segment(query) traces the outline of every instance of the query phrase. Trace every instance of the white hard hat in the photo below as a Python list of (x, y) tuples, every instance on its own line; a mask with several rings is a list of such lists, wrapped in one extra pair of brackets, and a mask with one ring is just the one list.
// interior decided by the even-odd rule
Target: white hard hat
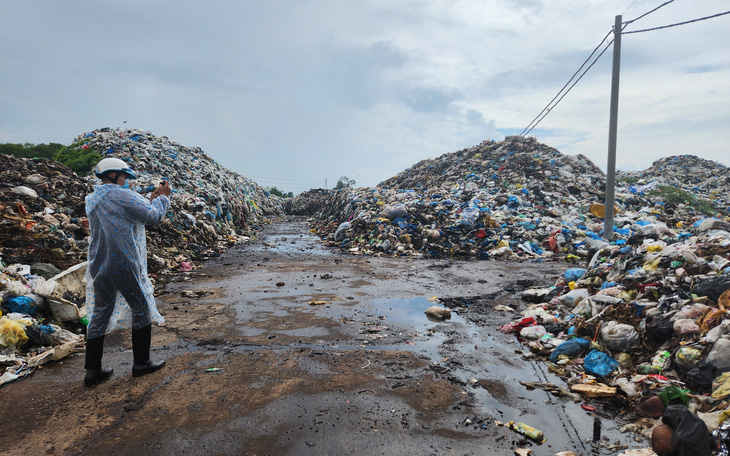
[(95, 175), (100, 178), (102, 174), (109, 172), (123, 172), (128, 175), (128, 179), (136, 179), (136, 175), (129, 167), (127, 163), (122, 160), (118, 158), (105, 158), (98, 162), (95, 169)]

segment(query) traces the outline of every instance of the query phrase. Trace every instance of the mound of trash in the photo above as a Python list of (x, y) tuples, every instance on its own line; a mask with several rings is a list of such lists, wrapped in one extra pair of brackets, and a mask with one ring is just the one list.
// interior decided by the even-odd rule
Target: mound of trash
[[(93, 149), (105, 157), (122, 158), (137, 174), (138, 178), (130, 182), (132, 189), (143, 194), (150, 192), (165, 178), (172, 184), (171, 209), (161, 224), (148, 229), (149, 262), (153, 271), (178, 269), (191, 260), (204, 260), (226, 249), (239, 240), (248, 240), (267, 218), (283, 213), (282, 200), (246, 177), (225, 168), (204, 153), (201, 148), (184, 146), (165, 137), (159, 137), (143, 130), (103, 128), (77, 136), (73, 146), (84, 149)], [(90, 173), (85, 179), (96, 184), (99, 180)]]
[(84, 196), (93, 190), (88, 182), (78, 177), (65, 165), (46, 159), (26, 159), (0, 154), (0, 259), (7, 264), (29, 264), (35, 273), (50, 277), (73, 265), (85, 260), (89, 231), (84, 209)]
[[(486, 141), (477, 146), (423, 161), (374, 188), (346, 189), (316, 193), (315, 199), (310, 191), (295, 198), (289, 205), (315, 215), (312, 224), (317, 233), (331, 245), (359, 254), (476, 258), (481, 259), (497, 258), (538, 261), (548, 259), (587, 261), (594, 252), (607, 243), (603, 239), (605, 175), (585, 156), (567, 156), (530, 138), (511, 136), (500, 142)], [(667, 226), (690, 226), (707, 213), (722, 215), (730, 213), (724, 198), (730, 190), (727, 168), (717, 163), (684, 157), (673, 157), (658, 162), (643, 175), (620, 175), (616, 192), (615, 222), (613, 242), (625, 242), (635, 235), (663, 229)], [(674, 180), (687, 173), (688, 167), (703, 169), (697, 175), (718, 175), (710, 184), (692, 188), (692, 193), (684, 193), (674, 185)], [(652, 178), (644, 189), (636, 182)]]
[(719, 208), (727, 208), (730, 203), (728, 192), (730, 188), (730, 174), (727, 167), (720, 163), (689, 155), (667, 157), (657, 160), (646, 170), (637, 172), (619, 171), (617, 175), (627, 181), (636, 181), (639, 185), (629, 185), (629, 190), (636, 192), (644, 185), (652, 183), (668, 185), (706, 198)]
[(327, 206), (335, 192), (334, 190), (322, 189), (313, 189), (302, 193), (294, 198), (288, 198), (284, 200), (283, 207), (285, 213), (289, 215), (295, 215), (299, 216), (310, 215), (319, 212)]
[(623, 429), (650, 438), (661, 417), (666, 422), (680, 408), (697, 427), (694, 433), (677, 436), (679, 444), (689, 447), (704, 448), (711, 434), (730, 445), (730, 222), (709, 218), (685, 229), (666, 229), (646, 235), (635, 236), (625, 245), (607, 244), (595, 253), (586, 268), (569, 268), (552, 286), (525, 290), (521, 297), (530, 303), (519, 317), (499, 328), (502, 332), (516, 334), (530, 349), (532, 355), (542, 356), (551, 371), (567, 381), (569, 392), (563, 386), (552, 384), (524, 385), (531, 388), (538, 387), (588, 403), (586, 410), (603, 410), (613, 418), (616, 404), (625, 403), (623, 418), (631, 421)]
[[(46, 159), (24, 159), (0, 154), (0, 364), (8, 366), (0, 384), (21, 378), (43, 363), (68, 355), (83, 338), (85, 315), (84, 309), (85, 287), (81, 285), (85, 270), (89, 231), (84, 198), (99, 181), (92, 173), (81, 178), (62, 164)], [(219, 165), (199, 148), (188, 147), (141, 130), (103, 128), (77, 136), (72, 147), (95, 150), (103, 156), (122, 158), (137, 173), (138, 179), (129, 182), (133, 190), (143, 194), (150, 192), (164, 179), (169, 180), (173, 189), (170, 210), (161, 223), (147, 228), (148, 266), (153, 282), (164, 281), (164, 274), (175, 271), (192, 271), (196, 262), (216, 256), (238, 242), (248, 241), (270, 218), (282, 214), (282, 200), (250, 180)]]

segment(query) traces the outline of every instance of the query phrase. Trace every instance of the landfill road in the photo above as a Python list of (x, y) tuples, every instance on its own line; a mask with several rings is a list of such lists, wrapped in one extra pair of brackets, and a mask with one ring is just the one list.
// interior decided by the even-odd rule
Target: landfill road
[[(116, 371), (111, 379), (93, 388), (83, 387), (83, 352), (43, 367), (29, 377), (0, 389), (4, 409), (0, 421), (0, 448), (3, 454), (125, 454), (368, 455), (509, 455), (519, 448), (531, 448), (536, 456), (571, 450), (579, 454), (611, 454), (618, 449), (646, 446), (617, 431), (621, 423), (618, 410), (596, 402), (597, 411), (587, 411), (568, 397), (557, 397), (539, 389), (529, 390), (518, 382), (562, 382), (513, 337), (496, 331), (500, 325), (513, 320), (516, 314), (493, 309), (500, 304), (521, 310), (519, 291), (531, 285), (549, 283), (570, 266), (559, 263), (522, 263), (435, 260), (350, 255), (324, 248), (301, 218), (266, 226), (252, 242), (237, 246), (195, 271), (175, 276), (156, 300), (167, 324), (153, 328), (152, 357), (168, 360), (164, 370), (133, 379), (130, 332), (122, 331), (108, 335), (103, 363)], [(499, 424), (518, 420), (543, 431), (546, 440), (540, 445)], [(432, 321), (423, 313), (427, 307), (446, 304), (455, 307), (450, 320)], [(601, 442), (590, 446), (599, 425)]]

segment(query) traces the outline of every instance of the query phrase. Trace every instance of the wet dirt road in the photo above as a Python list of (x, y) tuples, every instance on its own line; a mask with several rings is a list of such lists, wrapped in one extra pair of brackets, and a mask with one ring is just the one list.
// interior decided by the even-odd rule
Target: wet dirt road
[[(165, 369), (142, 378), (131, 378), (132, 355), (129, 331), (108, 336), (103, 362), (116, 370), (113, 378), (92, 389), (83, 387), (83, 353), (79, 353), (0, 390), (4, 410), (0, 419), (0, 452), (7, 454), (80, 454), (415, 455), (512, 455), (515, 448), (531, 448), (536, 456), (572, 450), (579, 454), (590, 454), (595, 418), (570, 399), (555, 397), (541, 390), (528, 390), (518, 381), (562, 381), (548, 373), (543, 363), (524, 358), (527, 348), (495, 328), (515, 318), (513, 314), (493, 310), (497, 304), (525, 307), (515, 296), (525, 286), (550, 284), (567, 266), (551, 263), (456, 262), (343, 255), (321, 247), (301, 220), (267, 226), (254, 242), (233, 249), (200, 270), (177, 277), (157, 302), (167, 324), (153, 328), (153, 358), (168, 360)], [(423, 313), (433, 298), (458, 298), (452, 320), (432, 322)], [(495, 421), (522, 421), (544, 431), (547, 440), (539, 446), (503, 426), (496, 426)], [(615, 432), (616, 422), (600, 418), (604, 435), (632, 448), (638, 444)]]

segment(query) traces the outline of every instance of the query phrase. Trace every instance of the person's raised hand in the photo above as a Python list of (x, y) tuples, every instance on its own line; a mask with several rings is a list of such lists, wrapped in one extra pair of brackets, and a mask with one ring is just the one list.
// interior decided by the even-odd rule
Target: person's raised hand
[(168, 181), (164, 180), (160, 185), (156, 191), (159, 195), (169, 196), (170, 195), (172, 190), (170, 185)]

